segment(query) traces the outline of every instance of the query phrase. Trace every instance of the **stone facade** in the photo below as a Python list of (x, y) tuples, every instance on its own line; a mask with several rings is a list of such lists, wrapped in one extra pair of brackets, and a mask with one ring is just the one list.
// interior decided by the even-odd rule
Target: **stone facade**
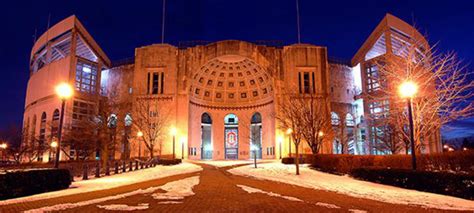
[[(310, 44), (297, 44), (280, 47), (261, 45), (243, 41), (228, 40), (182, 48), (167, 44), (155, 44), (136, 48), (133, 60), (112, 63), (76, 18), (72, 16), (54, 26), (39, 39), (32, 51), (32, 71), (28, 86), (24, 118), (25, 127), (33, 138), (41, 134), (43, 145), (54, 139), (55, 131), (42, 128), (40, 119), (43, 112), (50, 114), (61, 104), (54, 95), (53, 86), (60, 82), (68, 82), (76, 87), (76, 93), (73, 100), (67, 102), (65, 123), (73, 126), (82, 115), (98, 113), (104, 105), (109, 106), (110, 115), (107, 122), (114, 119), (119, 122), (114, 133), (117, 141), (115, 158), (146, 156), (150, 154), (143, 144), (153, 137), (145, 132), (147, 128), (160, 126), (160, 134), (155, 139), (154, 155), (169, 155), (173, 153), (178, 157), (193, 159), (250, 159), (255, 153), (259, 158), (273, 159), (288, 155), (290, 149), (294, 152), (294, 146), (288, 143), (288, 138), (275, 119), (279, 101), (288, 93), (313, 94), (321, 99), (339, 123), (333, 123), (334, 127), (341, 129), (341, 136), (325, 140), (321, 153), (340, 153), (365, 154), (368, 149), (365, 139), (364, 102), (360, 93), (362, 89), (361, 69), (365, 69), (364, 62), (360, 67), (359, 52), (351, 63), (328, 59), (327, 48)], [(148, 124), (141, 127), (137, 124), (145, 122), (139, 112), (144, 103), (148, 108), (144, 115), (152, 117)], [(301, 153), (310, 153), (311, 149), (303, 142)], [(160, 117), (166, 117), (166, 122), (160, 123)], [(145, 136), (137, 136), (138, 131), (143, 131)], [(167, 134), (171, 130), (176, 130), (175, 135)]]

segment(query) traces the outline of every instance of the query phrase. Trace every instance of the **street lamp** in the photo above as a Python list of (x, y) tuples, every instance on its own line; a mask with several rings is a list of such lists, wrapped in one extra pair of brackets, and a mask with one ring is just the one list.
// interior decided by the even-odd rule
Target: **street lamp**
[(143, 133), (142, 131), (138, 131), (137, 134), (138, 142), (138, 146), (139, 150), (138, 148), (139, 153), (138, 154), (138, 158), (142, 157), (141, 156), (141, 140), (139, 140), (143, 137)]
[(176, 127), (172, 127), (170, 131), (170, 133), (173, 137), (173, 159), (175, 159), (175, 139), (177, 132), (177, 131)]
[(291, 133), (294, 131), (290, 128), (289, 127), (286, 131), (287, 136), (288, 134), (289, 148), (289, 156), (291, 159)]
[(181, 152), (182, 150), (181, 154), (181, 158), (183, 161), (184, 157), (184, 148), (185, 140), (186, 140), (183, 136), (180, 141), (181, 143), (182, 148)]
[(54, 158), (56, 153), (55, 152), (56, 147), (57, 149), (58, 143), (56, 141), (52, 141), (50, 145), (52, 149), (51, 149), (53, 153), (53, 158)]
[(282, 159), (282, 148), (283, 136), (278, 136), (279, 150), (279, 158)]
[(418, 90), (418, 88), (417, 84), (411, 81), (405, 81), (400, 85), (399, 89), (399, 93), (402, 98), (406, 98), (407, 100), (408, 110), (408, 114), (410, 130), (411, 153), (412, 155), (412, 169), (416, 171), (416, 161), (415, 148), (413, 120), (412, 104), (412, 100), (413, 98), (416, 94)]
[(62, 129), (64, 118), (65, 103), (67, 99), (70, 99), (73, 95), (73, 89), (69, 84), (65, 83), (60, 83), (62, 84), (57, 85), (55, 89), (57, 96), (60, 98), (61, 102), (61, 107), (60, 120), (58, 130), (58, 134), (57, 136), (58, 140), (56, 148), (56, 152), (55, 161), (54, 167), (57, 168), (59, 167), (60, 149), (61, 139)]
[(5, 142), (1, 144), (0, 145), (0, 149), (2, 149), (2, 159), (5, 159), (6, 154), (6, 150), (8, 146), (6, 142)]
[(318, 134), (319, 137), (325, 136), (324, 135), (323, 131), (319, 131)]

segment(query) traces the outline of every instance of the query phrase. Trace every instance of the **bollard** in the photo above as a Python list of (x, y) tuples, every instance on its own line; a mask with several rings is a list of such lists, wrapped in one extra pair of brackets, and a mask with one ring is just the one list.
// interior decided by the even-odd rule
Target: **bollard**
[(119, 172), (118, 162), (116, 160), (114, 163), (114, 174), (118, 174)]
[(130, 161), (129, 164), (129, 171), (133, 171), (133, 161)]
[(106, 168), (105, 175), (108, 176), (110, 175), (110, 168), (109, 161), (107, 161), (106, 164)]
[(122, 163), (122, 173), (125, 173), (126, 171), (126, 163), (124, 160)]
[(71, 182), (74, 182), (74, 168), (71, 164), (70, 168), (69, 172), (70, 170), (70, 173)]
[(135, 161), (135, 170), (138, 170), (139, 168), (139, 162), (137, 161)]
[(81, 179), (85, 180), (88, 180), (88, 164), (84, 164), (83, 167), (83, 178)]
[(99, 178), (100, 176), (100, 163), (98, 162), (96, 162), (95, 175), (96, 178)]

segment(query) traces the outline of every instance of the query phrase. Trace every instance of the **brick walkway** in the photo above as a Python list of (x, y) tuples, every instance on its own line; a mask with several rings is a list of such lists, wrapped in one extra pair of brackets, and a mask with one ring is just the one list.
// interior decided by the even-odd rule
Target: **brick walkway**
[[(192, 189), (196, 194), (185, 198), (181, 204), (160, 204), (149, 194), (141, 194), (91, 205), (65, 210), (65, 212), (105, 212), (106, 210), (97, 208), (97, 205), (124, 204), (135, 206), (141, 203), (149, 203), (147, 211), (154, 212), (349, 212), (349, 210), (362, 210), (370, 212), (442, 212), (434, 209), (428, 209), (412, 206), (396, 205), (365, 199), (361, 199), (326, 191), (309, 189), (287, 184), (232, 175), (226, 171), (231, 167), (221, 168), (203, 164), (199, 164), (203, 167), (203, 171), (187, 174), (174, 176), (112, 189), (38, 201), (4, 206), (0, 207), (0, 212), (16, 212), (64, 203), (71, 203), (124, 193), (153, 186), (159, 186), (169, 182), (200, 175), (200, 183)], [(260, 193), (248, 193), (235, 185), (239, 184), (255, 188), (268, 192), (276, 193), (301, 199), (305, 202), (292, 201)], [(316, 204), (323, 203), (337, 205), (339, 209), (330, 208)]]

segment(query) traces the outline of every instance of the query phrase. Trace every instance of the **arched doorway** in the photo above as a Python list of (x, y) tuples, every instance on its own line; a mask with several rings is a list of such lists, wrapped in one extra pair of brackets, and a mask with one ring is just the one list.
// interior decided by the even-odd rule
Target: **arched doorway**
[(251, 151), (250, 155), (251, 159), (254, 159), (256, 153), (257, 160), (262, 158), (262, 121), (261, 114), (257, 112), (255, 113), (254, 113), (251, 119), (250, 130), (250, 151)]
[(207, 113), (203, 113), (201, 117), (201, 159), (207, 160), (208, 159), (212, 159), (212, 150), (213, 150), (211, 138), (212, 138), (212, 120), (209, 114)]
[(229, 114), (225, 116), (224, 121), (225, 133), (224, 131), (225, 144), (224, 142), (225, 154), (225, 158), (228, 159), (238, 159), (238, 117), (234, 114)]

